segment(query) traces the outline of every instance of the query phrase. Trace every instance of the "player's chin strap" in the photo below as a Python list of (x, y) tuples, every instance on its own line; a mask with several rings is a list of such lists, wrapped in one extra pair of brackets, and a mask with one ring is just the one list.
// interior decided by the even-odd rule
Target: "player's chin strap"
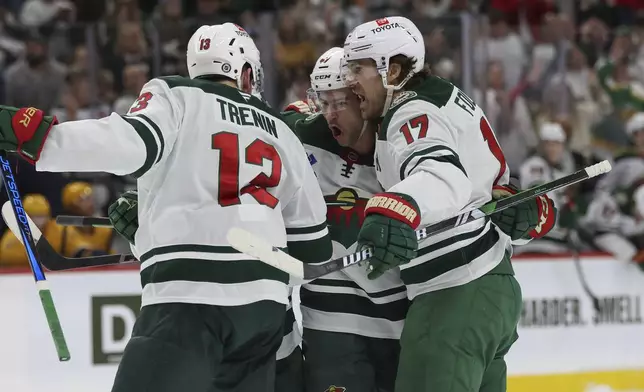
[(390, 108), (394, 97), (394, 93), (400, 91), (404, 86), (412, 77), (415, 73), (411, 70), (408, 74), (398, 85), (394, 86), (388, 84), (387, 79), (387, 73), (383, 71), (380, 73), (382, 78), (383, 84), (386, 90), (386, 97), (382, 112), (381, 117), (384, 117)]

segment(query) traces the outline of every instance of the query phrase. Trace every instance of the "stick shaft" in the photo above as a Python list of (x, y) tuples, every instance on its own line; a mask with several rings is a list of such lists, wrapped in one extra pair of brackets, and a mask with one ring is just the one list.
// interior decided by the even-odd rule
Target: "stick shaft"
[(0, 169), (5, 187), (12, 209), (20, 230), (20, 234), (22, 238), (28, 258), (29, 264), (38, 288), (41, 301), (50, 330), (55, 347), (60, 361), (66, 361), (70, 359), (70, 355), (51, 293), (48, 288), (47, 283), (43, 269), (37, 259), (35, 242), (28, 221), (27, 215), (23, 208), (19, 191), (9, 162), (5, 153), (0, 151)]

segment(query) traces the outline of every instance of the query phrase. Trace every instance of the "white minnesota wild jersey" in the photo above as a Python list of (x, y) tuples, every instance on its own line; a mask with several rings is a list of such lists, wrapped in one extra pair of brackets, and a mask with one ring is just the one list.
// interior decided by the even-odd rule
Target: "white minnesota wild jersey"
[[(418, 87), (400, 94), (394, 101), (382, 122), (376, 147), (376, 169), (379, 182), (387, 191), (408, 194), (419, 204), (422, 227), (455, 216), (460, 212), (478, 208), (492, 199), (493, 185), (509, 183), (509, 170), (493, 132), (482, 111), (467, 95), (450, 83), (432, 75)], [(419, 244), (418, 257), (407, 264), (401, 266), (401, 278), (405, 282), (410, 300), (423, 293), (465, 284), (495, 269), (495, 273), (513, 273), (505, 251), (511, 251), (511, 240), (486, 217), (428, 238)]]
[(231, 227), (240, 227), (264, 238), (277, 247), (287, 247), (290, 253), (304, 261), (321, 262), (331, 258), (331, 245), (326, 225), (324, 200), (301, 143), (279, 115), (258, 99), (223, 84), (180, 77), (165, 77), (149, 81), (126, 116), (114, 114), (102, 119), (69, 122), (54, 126), (46, 142), (37, 169), (43, 171), (105, 171), (120, 175), (132, 174), (138, 177), (139, 225), (135, 240), (135, 253), (141, 262), (142, 305), (174, 302), (234, 306), (265, 300), (288, 304), (288, 275), (236, 251), (227, 245), (226, 234)]
[[(303, 327), (312, 329), (335, 332), (348, 333), (377, 338), (399, 339), (409, 303), (404, 285), (400, 279), (398, 270), (392, 270), (376, 280), (367, 279), (365, 266), (356, 265), (339, 272), (334, 272), (301, 287), (300, 292)], [(377, 180), (372, 154), (362, 155), (349, 148), (341, 147), (333, 137), (326, 121), (322, 115), (307, 116), (293, 111), (283, 113), (286, 120), (296, 131), (303, 143), (327, 203), (327, 221), (334, 248), (334, 259), (355, 251), (357, 235), (364, 219), (364, 208), (369, 198), (382, 190)]]

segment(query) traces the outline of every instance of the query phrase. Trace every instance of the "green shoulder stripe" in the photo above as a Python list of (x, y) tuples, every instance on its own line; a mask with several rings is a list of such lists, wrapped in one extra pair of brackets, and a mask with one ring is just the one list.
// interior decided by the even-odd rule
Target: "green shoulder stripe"
[(378, 134), (378, 140), (387, 140), (387, 129), (392, 118), (395, 113), (408, 102), (419, 100), (425, 101), (439, 108), (445, 106), (448, 102), (452, 94), (455, 87), (453, 84), (437, 76), (429, 76), (425, 81), (410, 90), (402, 92), (393, 100), (391, 108), (387, 112), (385, 116), (382, 120), (381, 127)]
[[(467, 173), (460, 161), (458, 154), (450, 148), (445, 146), (435, 146), (416, 151), (408, 156), (402, 164), (400, 170), (400, 179), (402, 180), (408, 176), (420, 163), (426, 160), (433, 160), (438, 162), (449, 163), (457, 167), (467, 178)], [(429, 155), (438, 151), (449, 151), (450, 154), (439, 156), (433, 156)], [(409, 170), (408, 167), (415, 159), (415, 164)]]
[[(147, 172), (154, 164), (159, 153), (159, 147), (149, 127), (143, 124), (141, 121), (126, 117), (125, 115), (121, 117), (132, 126), (144, 142), (146, 149), (146, 158), (142, 166), (131, 175), (134, 177), (139, 178)], [(163, 140), (163, 136), (159, 134), (160, 140)]]

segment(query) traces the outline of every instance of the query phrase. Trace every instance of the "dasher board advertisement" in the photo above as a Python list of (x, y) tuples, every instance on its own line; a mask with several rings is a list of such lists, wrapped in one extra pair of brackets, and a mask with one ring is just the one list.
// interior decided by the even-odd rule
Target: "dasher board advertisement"
[[(519, 326), (519, 337), (507, 357), (510, 392), (644, 392), (644, 273), (635, 265), (622, 263), (604, 255), (586, 255), (582, 257), (582, 273), (600, 304), (597, 310), (583, 289), (574, 263), (570, 257), (523, 257), (514, 259), (515, 273), (522, 286), (524, 307)], [(49, 273), (48, 278), (72, 356), (71, 362), (58, 362), (30, 272), (26, 270), (0, 275), (0, 349), (0, 391), (23, 392), (110, 392), (117, 366), (140, 308), (140, 282), (138, 269), (91, 269), (80, 272)]]

